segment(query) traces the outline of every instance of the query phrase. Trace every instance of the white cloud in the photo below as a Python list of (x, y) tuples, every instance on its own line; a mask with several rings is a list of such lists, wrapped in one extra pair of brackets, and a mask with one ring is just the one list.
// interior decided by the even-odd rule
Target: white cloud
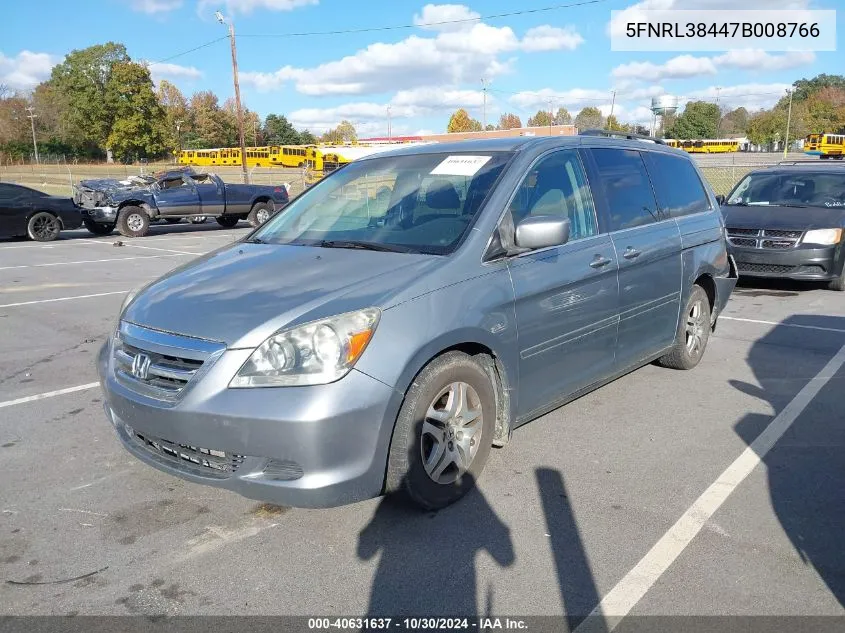
[(770, 108), (785, 94), (790, 85), (785, 83), (774, 83), (766, 84), (750, 83), (731, 86), (711, 86), (704, 89), (693, 91), (681, 97), (681, 103), (696, 100), (704, 100), (714, 102), (718, 95), (719, 103), (723, 108), (732, 108), (744, 107), (750, 111), (754, 111), (763, 108)]
[(619, 81), (637, 80), (646, 81), (658, 81), (666, 79), (675, 79), (693, 77), (704, 75), (712, 75), (717, 73), (716, 65), (713, 60), (707, 57), (697, 57), (690, 55), (682, 55), (673, 58), (662, 64), (657, 64), (650, 62), (632, 62), (618, 66), (612, 70), (612, 76)]
[(770, 71), (783, 70), (813, 63), (816, 59), (813, 51), (800, 51), (788, 52), (782, 55), (773, 55), (761, 50), (753, 49), (730, 50), (721, 55), (712, 59), (718, 66), (758, 71)]
[(290, 11), (300, 7), (318, 4), (319, 0), (200, 0), (198, 4), (198, 12), (200, 15), (209, 14), (214, 11), (222, 8), (225, 9), (224, 13), (231, 15), (238, 14), (249, 14), (258, 9), (265, 9), (273, 11)]
[(509, 102), (520, 109), (528, 111), (539, 109), (548, 110), (550, 100), (554, 109), (563, 106), (569, 109), (574, 107), (579, 109), (587, 105), (610, 104), (612, 100), (612, 94), (610, 90), (581, 89), (577, 88), (563, 91), (556, 91), (549, 88), (545, 88), (537, 91), (517, 93), (509, 98)]
[(181, 0), (131, 0), (131, 7), (133, 10), (149, 14), (165, 13), (180, 8), (184, 2)]
[(571, 26), (561, 28), (543, 25), (528, 30), (522, 39), (521, 46), (522, 50), (529, 52), (564, 50), (573, 50), (584, 42), (584, 38)]
[(749, 10), (772, 10), (805, 9), (809, 7), (811, 0), (744, 0), (740, 3), (735, 0), (643, 0), (633, 4), (616, 14), (615, 18), (608, 23), (607, 31), (609, 35), (621, 36), (625, 33), (626, 23), (631, 22), (644, 22), (644, 10), (732, 10), (736, 9)]
[(423, 7), (421, 14), (414, 14), (414, 24), (425, 29), (440, 31), (461, 31), (471, 27), (473, 21), (480, 19), (480, 14), (463, 5), (451, 4), (428, 4)]
[(163, 78), (188, 79), (188, 80), (197, 79), (203, 76), (202, 71), (192, 66), (183, 66), (171, 63), (153, 63), (148, 65), (150, 71), (153, 79), (157, 83)]
[(46, 53), (35, 53), (24, 49), (14, 57), (7, 57), (0, 51), (0, 84), (4, 84), (15, 90), (27, 90), (32, 88), (49, 77), (53, 66), (60, 62), (60, 58)]
[[(423, 86), (452, 86), (469, 82), (476, 84), (481, 77), (491, 78), (510, 72), (514, 58), (504, 58), (504, 54), (525, 51), (575, 49), (584, 39), (571, 27), (561, 28), (542, 26), (530, 29), (521, 41), (509, 26), (498, 27), (475, 22), (461, 24), (459, 28), (438, 28), (432, 37), (413, 35), (394, 43), (373, 43), (351, 55), (310, 68), (283, 67), (273, 72), (244, 71), (241, 75), (243, 82), (262, 91), (278, 90), (286, 83), (292, 80), (300, 93), (314, 96), (327, 95), (354, 95), (380, 93)], [(415, 19), (417, 23), (447, 19), (460, 19), (477, 15), (463, 5), (426, 5)]]

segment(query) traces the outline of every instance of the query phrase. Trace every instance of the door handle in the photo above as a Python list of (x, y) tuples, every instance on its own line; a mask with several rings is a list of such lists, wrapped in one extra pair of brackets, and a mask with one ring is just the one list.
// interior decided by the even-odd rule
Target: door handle
[(597, 254), (593, 260), (589, 265), (594, 268), (601, 268), (611, 263), (611, 260), (602, 256)]
[(634, 259), (640, 256), (641, 252), (631, 247), (628, 247), (623, 254), (624, 259)]

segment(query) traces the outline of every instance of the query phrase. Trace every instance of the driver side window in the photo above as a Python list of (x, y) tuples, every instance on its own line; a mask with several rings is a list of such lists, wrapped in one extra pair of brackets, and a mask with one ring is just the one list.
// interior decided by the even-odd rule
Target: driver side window
[(531, 216), (549, 216), (568, 217), (570, 221), (570, 241), (592, 236), (598, 234), (598, 229), (595, 211), (583, 168), (577, 152), (573, 150), (561, 150), (546, 156), (532, 166), (519, 187), (510, 207), (514, 225)]

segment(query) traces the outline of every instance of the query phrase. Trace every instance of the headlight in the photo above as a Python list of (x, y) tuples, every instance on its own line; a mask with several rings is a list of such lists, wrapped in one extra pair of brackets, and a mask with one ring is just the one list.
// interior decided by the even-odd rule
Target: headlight
[(362, 354), (371, 339), (379, 320), (380, 312), (377, 308), (370, 308), (309, 323), (276, 333), (256, 349), (228, 385), (235, 388), (315, 385), (331, 383), (343, 377), (350, 371)]
[(803, 244), (831, 245), (839, 243), (842, 237), (843, 229), (839, 228), (835, 229), (821, 229), (811, 230), (806, 233), (803, 240)]

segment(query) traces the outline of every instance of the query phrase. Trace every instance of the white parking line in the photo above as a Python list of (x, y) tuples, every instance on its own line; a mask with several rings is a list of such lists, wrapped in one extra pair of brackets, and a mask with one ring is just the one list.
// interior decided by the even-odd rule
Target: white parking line
[(183, 251), (172, 249), (159, 248), (140, 245), (127, 243), (124, 243), (124, 246), (143, 249), (175, 253), (185, 255), (191, 255), (198, 256), (204, 254), (202, 253)]
[(829, 328), (827, 327), (784, 323), (735, 317), (723, 316), (719, 316), (720, 319), (759, 324), (783, 327), (787, 327), (840, 333), (845, 333), (845, 329)]
[(0, 308), (5, 308), (31, 305), (45, 303), (66, 301), (98, 297), (121, 294), (125, 294), (129, 290), (124, 290), (122, 291), (118, 291), (92, 294), (57, 298), (37, 300), (0, 305)]
[(99, 386), (99, 382), (95, 382), (77, 386), (20, 398), (8, 401), (0, 402), (0, 408), (4, 408), (12, 406), (41, 400), (61, 395), (87, 390)]
[(62, 266), (80, 264), (98, 263), (133, 260), (172, 257), (180, 256), (180, 254), (175, 253), (173, 254), (143, 256), (134, 256), (119, 258), (112, 258), (93, 260), (86, 260), (66, 262), (57, 262), (38, 264), (0, 267), (0, 270), (22, 269), (40, 267)]
[(606, 594), (599, 604), (576, 629), (575, 633), (602, 631), (608, 633), (613, 630), (679, 556), (731, 494), (748, 476), (822, 389), (835, 375), (845, 362), (845, 346), (843, 346), (825, 366), (768, 425), (734, 462), (724, 470), (721, 474), (623, 579)]

